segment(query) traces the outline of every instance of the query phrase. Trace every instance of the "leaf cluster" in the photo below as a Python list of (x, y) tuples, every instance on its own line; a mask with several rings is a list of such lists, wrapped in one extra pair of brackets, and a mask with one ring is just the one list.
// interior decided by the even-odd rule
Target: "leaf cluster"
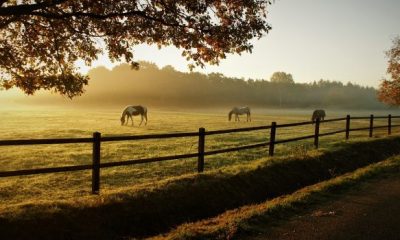
[(386, 54), (388, 61), (387, 73), (388, 73), (391, 79), (383, 79), (381, 83), (378, 96), (381, 101), (387, 104), (396, 106), (400, 105), (400, 37), (396, 37), (393, 41), (393, 47), (387, 51)]
[(112, 61), (123, 60), (130, 63), (133, 68), (138, 68), (138, 63), (134, 61), (133, 46), (143, 43), (164, 46), (174, 46), (182, 50), (182, 55), (190, 62), (189, 67), (202, 66), (207, 63), (217, 64), (228, 54), (234, 53), (251, 52), (253, 46), (250, 40), (261, 37), (272, 28), (266, 23), (267, 7), (272, 2), (265, 0), (202, 0), (198, 1), (186, 0), (40, 0), (26, 0), (14, 1), (0, 0), (0, 81), (4, 88), (18, 87), (29, 95), (40, 89), (51, 90), (71, 98), (84, 92), (83, 87), (88, 84), (88, 78), (78, 73), (74, 63), (81, 58), (89, 65), (105, 50)]

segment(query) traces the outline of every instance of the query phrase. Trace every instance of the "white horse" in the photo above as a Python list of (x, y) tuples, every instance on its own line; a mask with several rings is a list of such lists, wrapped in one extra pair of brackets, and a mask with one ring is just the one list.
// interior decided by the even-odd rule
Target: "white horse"
[(145, 118), (145, 125), (147, 125), (147, 108), (143, 106), (139, 105), (137, 106), (127, 106), (122, 113), (121, 119), (121, 125), (128, 124), (129, 118), (131, 119), (132, 125), (133, 127), (133, 116), (136, 116), (141, 115), (141, 121), (139, 125), (140, 126)]
[(232, 114), (235, 114), (235, 121), (240, 121), (239, 116), (240, 115), (246, 114), (247, 116), (247, 121), (251, 121), (251, 117), (250, 108), (248, 107), (234, 107), (229, 113), (229, 121), (231, 121), (231, 118)]
[(324, 119), (326, 115), (325, 111), (321, 109), (317, 109), (319, 110), (315, 110), (312, 115), (311, 121), (314, 122), (318, 119), (320, 120), (324, 120)]

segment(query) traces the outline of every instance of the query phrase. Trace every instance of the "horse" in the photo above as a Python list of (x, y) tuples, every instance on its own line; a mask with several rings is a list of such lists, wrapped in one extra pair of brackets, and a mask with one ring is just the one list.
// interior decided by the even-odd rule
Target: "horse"
[(317, 109), (319, 110), (315, 110), (312, 115), (311, 121), (314, 122), (318, 119), (320, 120), (324, 120), (324, 119), (326, 115), (325, 111), (321, 109)]
[(234, 107), (229, 113), (228, 118), (229, 116), (229, 121), (231, 121), (231, 118), (232, 114), (235, 114), (235, 121), (240, 121), (239, 116), (237, 115), (241, 115), (246, 114), (247, 116), (247, 121), (251, 121), (251, 117), (250, 108), (248, 107)]
[[(121, 125), (128, 124), (129, 117), (131, 119), (132, 125), (132, 126), (134, 125), (133, 120), (133, 116), (136, 116), (141, 115), (141, 121), (139, 125), (140, 126), (145, 118), (145, 125), (147, 125), (147, 108), (143, 106), (139, 105), (135, 106), (128, 106), (123, 110), (121, 118)], [(126, 122), (125, 120), (126, 117)]]

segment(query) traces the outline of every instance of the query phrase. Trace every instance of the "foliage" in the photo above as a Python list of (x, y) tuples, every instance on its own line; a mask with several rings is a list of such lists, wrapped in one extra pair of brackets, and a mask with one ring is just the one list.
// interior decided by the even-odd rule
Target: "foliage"
[(284, 72), (276, 72), (271, 76), (270, 80), (272, 83), (285, 84), (294, 84), (294, 81), (292, 75)]
[(270, 81), (271, 83), (276, 84), (275, 88), (277, 89), (277, 92), (279, 96), (279, 107), (282, 107), (283, 99), (284, 91), (285, 93), (288, 89), (286, 88), (291, 86), (290, 85), (294, 84), (294, 81), (292, 75), (284, 72), (276, 72), (271, 76)]
[(390, 79), (384, 79), (381, 83), (379, 91), (379, 99), (383, 102), (390, 105), (400, 105), (400, 37), (398, 37), (393, 40), (393, 45), (391, 49), (386, 52), (388, 58), (388, 62), (387, 73), (390, 75)]
[(190, 67), (202, 66), (206, 63), (217, 64), (230, 53), (251, 52), (253, 46), (251, 39), (260, 37), (271, 28), (266, 22), (267, 6), (272, 2), (265, 0), (248, 0), (244, 1), (230, 0), (204, 0), (200, 1), (174, 0), (100, 0), (41, 0), (37, 1), (27, 0), (14, 1), (0, 0), (0, 71), (4, 73), (0, 77), (1, 85), (6, 88), (17, 87), (30, 95), (40, 89), (49, 89), (71, 98), (83, 93), (83, 87), (88, 84), (88, 77), (79, 74), (74, 66), (75, 60), (82, 59), (90, 65), (105, 48), (111, 60), (124, 60), (131, 63), (132, 67), (137, 68), (132, 51), (133, 46), (141, 43), (154, 44), (160, 47), (171, 45), (182, 49), (182, 55), (191, 62)]
[(119, 65), (111, 71), (104, 68), (96, 68), (89, 72), (91, 83), (88, 87), (85, 95), (75, 99), (71, 102), (64, 99), (44, 98), (36, 97), (29, 99), (29, 103), (57, 104), (69, 102), (65, 104), (76, 104), (80, 106), (98, 106), (99, 101), (104, 105), (121, 107), (133, 101), (151, 106), (162, 107), (198, 107), (202, 108), (213, 107), (231, 107), (235, 105), (248, 105), (252, 107), (313, 108), (370, 109), (387, 108), (376, 99), (376, 89), (369, 87), (363, 87), (352, 83), (345, 84), (335, 81), (321, 80), (308, 84), (303, 83), (279, 84), (261, 79), (257, 80), (250, 79), (246, 80), (238, 78), (227, 77), (219, 73), (202, 74), (197, 72), (185, 73), (177, 71), (169, 66), (160, 69), (154, 64), (140, 61), (141, 71), (134, 71), (126, 64)]

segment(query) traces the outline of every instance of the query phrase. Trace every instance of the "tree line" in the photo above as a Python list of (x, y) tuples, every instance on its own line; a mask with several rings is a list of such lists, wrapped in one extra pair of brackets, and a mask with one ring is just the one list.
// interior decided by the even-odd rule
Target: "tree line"
[[(190, 107), (203, 108), (241, 106), (246, 105), (254, 107), (285, 108), (311, 108), (374, 109), (387, 108), (377, 100), (377, 90), (371, 87), (365, 87), (350, 83), (344, 84), (338, 81), (320, 80), (309, 83), (296, 83), (290, 74), (279, 72), (275, 73), (269, 80), (261, 79), (248, 79), (227, 77), (219, 73), (204, 74), (197, 72), (182, 72), (175, 70), (171, 65), (160, 68), (155, 64), (147, 62), (141, 62), (139, 71), (134, 70), (127, 64), (122, 64), (110, 70), (103, 67), (94, 68), (89, 73), (90, 81), (85, 94), (72, 100), (59, 98), (51, 102), (70, 102), (82, 105), (88, 105), (117, 106), (132, 104), (141, 104), (160, 107)], [(46, 99), (42, 98), (43, 102), (50, 102), (47, 96)], [(52, 95), (53, 99), (58, 97)]]

